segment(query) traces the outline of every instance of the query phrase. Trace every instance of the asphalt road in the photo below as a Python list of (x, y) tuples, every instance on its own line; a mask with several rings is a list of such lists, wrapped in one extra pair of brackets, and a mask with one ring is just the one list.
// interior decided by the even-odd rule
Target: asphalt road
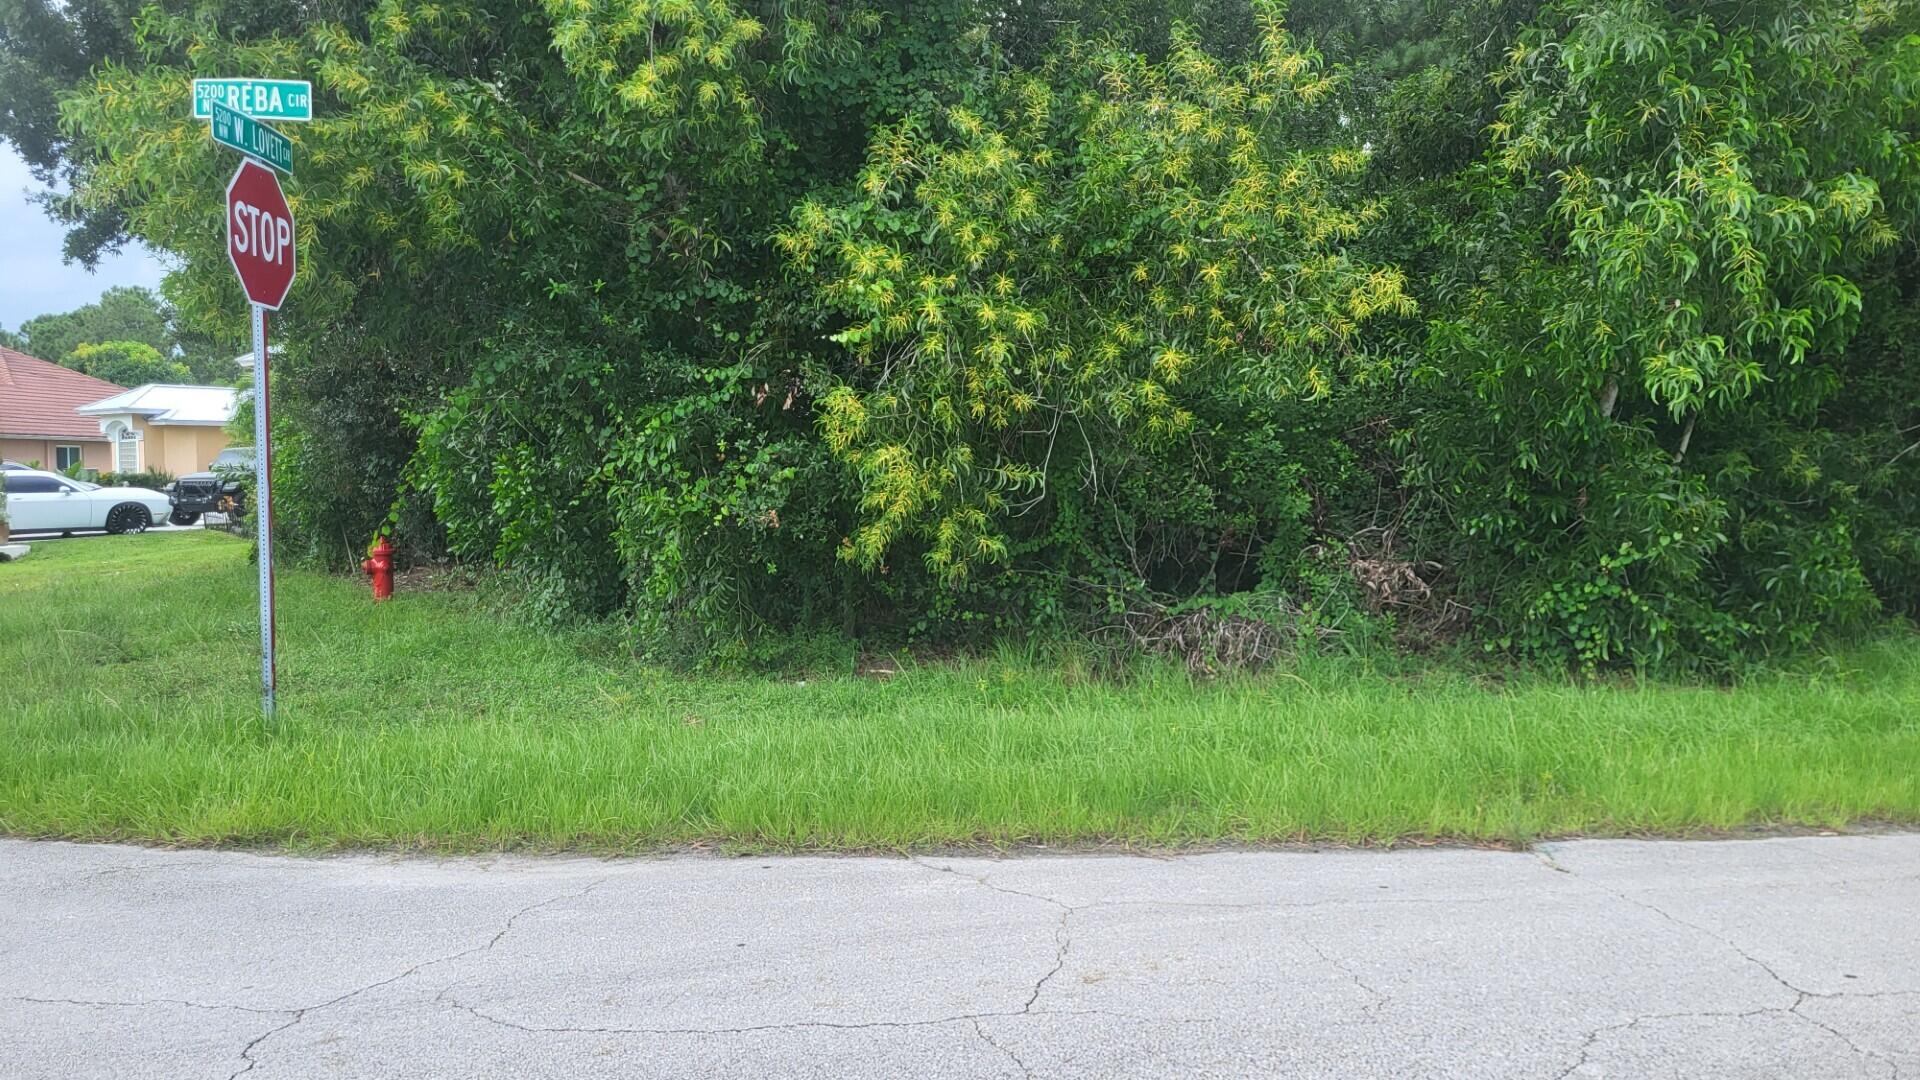
[(876, 858), (313, 858), (0, 841), (0, 1075), (7, 1077), (463, 1077), (1670, 1077), (1920, 1077), (1920, 835), (1881, 835), (1712, 842), (1573, 841), (1522, 854), (1476, 850), (1245, 852), (1160, 857)]

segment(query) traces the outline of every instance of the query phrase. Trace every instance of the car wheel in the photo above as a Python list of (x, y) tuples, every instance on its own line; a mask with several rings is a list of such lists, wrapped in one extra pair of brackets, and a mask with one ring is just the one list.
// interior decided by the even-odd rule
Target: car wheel
[(124, 504), (114, 508), (109, 514), (106, 520), (106, 530), (113, 534), (135, 533), (144, 532), (151, 524), (151, 516), (146, 507), (136, 504)]
[(170, 524), (177, 526), (191, 526), (200, 520), (201, 514), (197, 512), (185, 511), (176, 509), (170, 513), (168, 520)]

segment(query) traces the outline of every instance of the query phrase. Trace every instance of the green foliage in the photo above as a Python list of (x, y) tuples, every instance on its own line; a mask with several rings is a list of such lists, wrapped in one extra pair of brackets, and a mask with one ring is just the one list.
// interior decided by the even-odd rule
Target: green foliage
[[(152, 40), (142, 41), (137, 22), (147, 10), (177, 15), (209, 7), (200, 0), (0, 0), (0, 138), (10, 143), (36, 177), (50, 188), (36, 197), (53, 217), (71, 226), (63, 254), (89, 268), (130, 240), (128, 207), (144, 200), (142, 193), (115, 200), (96, 191), (86, 198), (71, 197), (62, 189), (82, 177), (89, 161), (109, 151), (88, 130), (63, 123), (62, 101), (108, 64), (125, 64), (154, 56)], [(219, 6), (219, 15), (229, 35), (248, 39), (319, 20), (359, 20), (370, 6), (363, 0), (248, 0)], [(228, 372), (190, 361), (200, 380), (225, 383)], [(85, 338), (96, 341), (141, 336), (115, 333)], [(195, 360), (214, 356), (184, 341)], [(51, 360), (67, 352), (37, 354)]]
[(24, 321), (18, 335), (3, 335), (17, 350), (126, 386), (155, 382), (231, 384), (233, 367), (197, 335), (178, 326), (174, 312), (162, 299), (143, 287), (116, 286), (104, 290), (99, 300), (67, 312), (41, 315)]
[(189, 79), (244, 71), (314, 80), (318, 118), (292, 127), (302, 279), (273, 325), (279, 502), (289, 550), (344, 566), (383, 528), (404, 546), (501, 564), (550, 620), (616, 617), (659, 654), (752, 661), (828, 633), (944, 640), (1109, 628), (1143, 617), (1288, 618), (1313, 641), (1436, 640), (1464, 631), (1491, 650), (1572, 667), (1736, 669), (1894, 614), (1920, 615), (1920, 283), (1913, 252), (1920, 207), (1920, 8), (1909, 1), (1303, 0), (1289, 12), (1257, 0), (1052, 0), (1006, 7), (955, 0), (589, 0), (167, 5), (142, 9), (0, 0), (0, 87), (29, 87), (1, 128), (47, 178), (71, 179), (77, 251), (130, 234), (176, 257), (162, 339), (131, 332), (72, 337), (231, 357), (247, 325), (214, 221), (232, 161), (187, 114)]
[(159, 491), (177, 478), (173, 474), (160, 470), (145, 470), (136, 472), (103, 472), (93, 481), (105, 487), (115, 487), (120, 486), (144, 488)]
[(872, 570), (906, 537), (922, 541), (929, 569), (948, 582), (1011, 556), (1004, 521), (1027, 516), (1032, 530), (1047, 530), (1065, 498), (1104, 502), (1099, 470), (1130, 448), (1157, 457), (1168, 475), (1192, 477), (1207, 443), (1248, 433), (1205, 426), (1199, 409), (1238, 401), (1255, 414), (1292, 398), (1325, 399), (1338, 379), (1365, 384), (1388, 370), (1359, 337), (1370, 318), (1413, 313), (1399, 273), (1350, 258), (1345, 247), (1379, 211), (1347, 194), (1366, 157), (1358, 145), (1319, 144), (1333, 83), (1269, 16), (1255, 57), (1228, 69), (1185, 39), (1160, 66), (1128, 54), (1069, 47), (1047, 71), (998, 81), (984, 92), (989, 108), (951, 108), (936, 119), (910, 118), (879, 134), (853, 199), (835, 206), (805, 202), (778, 240), (801, 270), (819, 270), (825, 299), (858, 320), (834, 338), (851, 346), (859, 367), (830, 383), (820, 402), (824, 440), (860, 479), (862, 521), (843, 551), (848, 560)]
[(136, 386), (147, 383), (187, 383), (192, 374), (184, 363), (168, 360), (157, 350), (143, 342), (129, 341), (110, 341), (97, 344), (84, 343), (75, 348), (66, 358), (65, 365), (88, 375), (124, 386)]
[(1498, 166), (1513, 173), (1551, 172), (1550, 215), (1560, 223), (1580, 291), (1542, 320), (1555, 345), (1589, 369), (1596, 386), (1613, 379), (1636, 382), (1650, 403), (1677, 419), (1748, 399), (1764, 384), (1787, 380), (1815, 347), (1845, 341), (1861, 310), (1860, 273), (1900, 238), (1890, 215), (1911, 213), (1914, 163), (1899, 137), (1914, 109), (1914, 87), (1888, 93), (1920, 72), (1920, 43), (1880, 42), (1872, 16), (1855, 17), (1856, 3), (1816, 3), (1677, 12), (1640, 0), (1579, 6), (1576, 17), (1522, 37), (1495, 82), (1512, 88), (1492, 129)]
[[(57, 2), (53, 0), (0, 0), (0, 103), (0, 133), (41, 181), (52, 184), (71, 178), (80, 160), (77, 134), (63, 129), (60, 122), (59, 97), (87, 79), (94, 63), (130, 50), (137, 3)], [(75, 227), (67, 243), (66, 253), (91, 265), (123, 237), (124, 221), (112, 208), (98, 214), (68, 213), (66, 201), (50, 198), (48, 206)], [(64, 350), (39, 354), (53, 360), (71, 351), (72, 342)]]
[(63, 363), (83, 344), (111, 342), (137, 342), (160, 354), (170, 352), (173, 344), (168, 325), (168, 315), (158, 298), (145, 288), (121, 286), (105, 289), (99, 300), (68, 312), (42, 315), (25, 321), (20, 328), (21, 349), (50, 362)]
[[(1912, 235), (1917, 160), (1910, 139), (1920, 87), (1920, 49), (1907, 8), (1834, 4), (1662, 5), (1625, 1), (1561, 5), (1514, 41), (1491, 80), (1507, 94), (1492, 122), (1488, 165), (1466, 169), (1448, 186), (1449, 211), (1468, 222), (1431, 224), (1435, 287), (1447, 305), (1430, 323), (1406, 447), (1412, 481), (1474, 544), (1449, 553), (1469, 571), (1500, 631), (1489, 640), (1536, 657), (1584, 665), (1724, 665), (1860, 625), (1880, 606), (1851, 522), (1891, 494), (1887, 437), (1912, 418), (1910, 389), (1859, 382), (1856, 372), (1886, 364), (1851, 347), (1871, 288), (1879, 288), (1878, 316), (1914, 304), (1910, 283), (1881, 285)], [(1871, 454), (1827, 421), (1845, 394), (1872, 390), (1851, 404), (1881, 414)], [(1827, 479), (1820, 460), (1837, 453), (1868, 469), (1876, 495)], [(1885, 583), (1912, 576), (1910, 556)]]

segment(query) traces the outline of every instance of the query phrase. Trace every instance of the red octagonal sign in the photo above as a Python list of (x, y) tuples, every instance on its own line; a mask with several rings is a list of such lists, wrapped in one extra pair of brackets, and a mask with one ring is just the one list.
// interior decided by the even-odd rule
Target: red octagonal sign
[(295, 247), (293, 217), (274, 173), (266, 167), (250, 159), (242, 161), (227, 188), (227, 244), (229, 257), (251, 303), (272, 310), (279, 309), (295, 277)]

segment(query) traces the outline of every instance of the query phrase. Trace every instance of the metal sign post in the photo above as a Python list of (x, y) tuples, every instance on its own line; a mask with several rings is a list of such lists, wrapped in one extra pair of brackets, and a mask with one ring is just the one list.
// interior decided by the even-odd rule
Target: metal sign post
[[(275, 718), (277, 693), (277, 645), (272, 533), (270, 371), (266, 312), (280, 308), (296, 274), (296, 231), (292, 212), (275, 175), (267, 166), (250, 156), (242, 160), (228, 186), (226, 222), (228, 255), (251, 306), (255, 385), (255, 429), (253, 506), (257, 538), (263, 714), (270, 724)], [(236, 135), (242, 126), (233, 116), (223, 116), (216, 124), (225, 123), (232, 142), (260, 147), (273, 140), (255, 133), (253, 141)]]
[(255, 449), (254, 454), (255, 483), (253, 503), (257, 535), (260, 631), (262, 663), (263, 712), (269, 723), (275, 718), (277, 683), (277, 632), (271, 526), (271, 454), (268, 380), (267, 309), (258, 303), (251, 305), (255, 387), (254, 408)]

